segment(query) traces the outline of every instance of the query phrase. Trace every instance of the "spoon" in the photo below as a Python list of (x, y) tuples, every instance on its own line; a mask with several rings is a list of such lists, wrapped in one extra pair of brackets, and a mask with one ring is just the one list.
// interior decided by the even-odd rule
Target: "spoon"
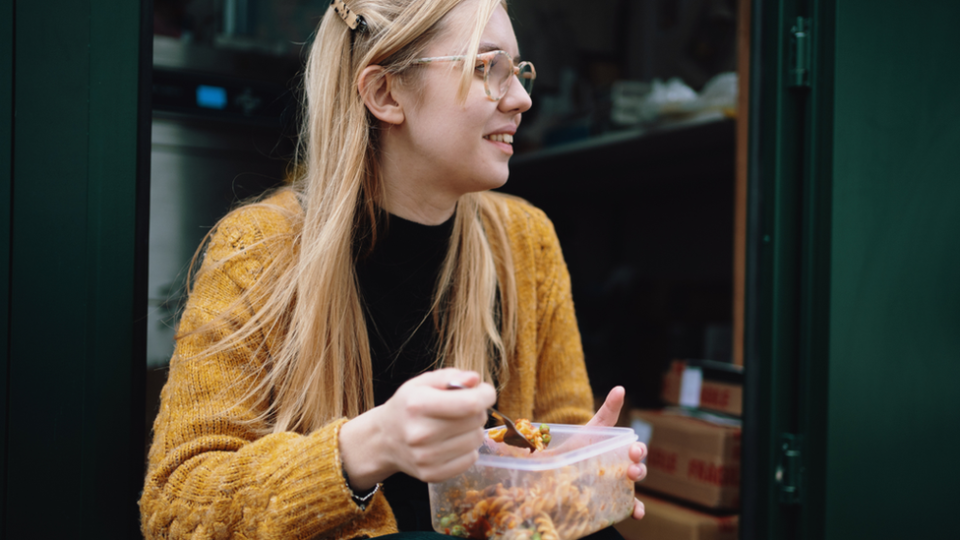
[[(528, 449), (532, 452), (536, 451), (536, 447), (518, 431), (513, 421), (495, 409), (491, 407), (487, 409), (493, 417), (503, 422), (506, 428), (506, 432), (504, 436), (504, 443), (515, 447)], [(458, 383), (452, 382), (447, 385), (447, 389), (455, 390), (466, 389), (466, 387)]]

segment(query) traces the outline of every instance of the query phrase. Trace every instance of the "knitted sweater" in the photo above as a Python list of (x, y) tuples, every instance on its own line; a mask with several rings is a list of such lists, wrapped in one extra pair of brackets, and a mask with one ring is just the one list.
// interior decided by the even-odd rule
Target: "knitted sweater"
[[(142, 528), (145, 538), (237, 539), (285, 539), (373, 537), (398, 531), (392, 512), (382, 492), (363, 510), (353, 502), (341, 472), (338, 438), (343, 418), (309, 434), (288, 432), (261, 436), (250, 422), (260, 412), (240, 399), (257, 380), (256, 359), (239, 351), (193, 361), (189, 360), (210, 345), (212, 337), (199, 332), (178, 341), (157, 415), (144, 490), (140, 502)], [(570, 292), (570, 280), (553, 227), (543, 212), (522, 201), (509, 198), (508, 237), (515, 267), (518, 304), (517, 348), (507, 385), (498, 397), (498, 408), (509, 416), (554, 423), (584, 423), (592, 416), (593, 404)], [(203, 264), (212, 270), (199, 273), (180, 323), (184, 334), (213, 319), (253, 285), (260, 270), (270, 263), (269, 241), (291, 242), (292, 225), (280, 211), (254, 207), (236, 212), (222, 222), (212, 236)], [(299, 212), (296, 196), (287, 190), (266, 201)], [(215, 269), (211, 265), (232, 255), (233, 259)]]

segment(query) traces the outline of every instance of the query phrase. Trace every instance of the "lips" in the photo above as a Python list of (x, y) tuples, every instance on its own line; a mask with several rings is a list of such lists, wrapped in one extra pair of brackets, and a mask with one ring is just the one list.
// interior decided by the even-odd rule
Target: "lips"
[(496, 142), (500, 142), (508, 144), (513, 144), (513, 135), (505, 133), (500, 133), (498, 134), (493, 134), (485, 136), (483, 138)]

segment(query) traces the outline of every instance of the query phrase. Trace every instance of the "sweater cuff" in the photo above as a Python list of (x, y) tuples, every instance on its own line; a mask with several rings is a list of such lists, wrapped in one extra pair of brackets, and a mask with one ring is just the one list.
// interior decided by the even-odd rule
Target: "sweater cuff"
[(363, 515), (363, 511), (353, 501), (352, 495), (343, 477), (339, 449), (339, 432), (346, 419), (339, 419), (306, 436), (301, 451), (293, 454), (284, 468), (289, 477), (279, 483), (287, 487), (282, 497), (274, 495), (268, 503), (271, 511), (267, 514), (278, 520), (287, 521), (286, 526), (276, 527), (276, 530), (296, 530), (309, 533), (305, 537), (325, 533), (333, 527), (340, 527), (349, 521)]

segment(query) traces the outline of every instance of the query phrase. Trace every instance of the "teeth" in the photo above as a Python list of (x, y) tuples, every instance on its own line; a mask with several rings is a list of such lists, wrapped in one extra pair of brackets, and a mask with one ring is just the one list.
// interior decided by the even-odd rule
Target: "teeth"
[(513, 136), (509, 134), (494, 134), (484, 137), (492, 141), (501, 142), (509, 144), (513, 144)]

